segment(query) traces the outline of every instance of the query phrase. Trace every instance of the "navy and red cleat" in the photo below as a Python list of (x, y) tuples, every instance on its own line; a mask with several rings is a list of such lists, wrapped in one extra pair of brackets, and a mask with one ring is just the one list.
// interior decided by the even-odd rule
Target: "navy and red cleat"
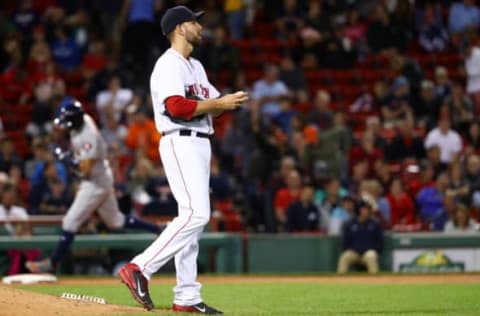
[(223, 312), (222, 312), (211, 307), (202, 302), (194, 305), (185, 306), (174, 304), (173, 305), (172, 309), (174, 312), (191, 313), (210, 314), (223, 315)]
[(135, 300), (148, 310), (152, 310), (154, 308), (153, 303), (150, 297), (148, 289), (148, 280), (144, 276), (137, 265), (132, 263), (127, 263), (119, 272), (119, 276), (124, 284), (128, 287), (131, 293)]

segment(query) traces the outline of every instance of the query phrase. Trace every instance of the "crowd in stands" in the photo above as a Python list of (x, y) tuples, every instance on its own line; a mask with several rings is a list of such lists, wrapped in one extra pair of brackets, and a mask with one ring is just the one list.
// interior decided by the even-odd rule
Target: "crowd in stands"
[(122, 212), (143, 215), (175, 215), (176, 203), (170, 191), (159, 159), (158, 144), (161, 137), (155, 129), (149, 92), (149, 75), (155, 60), (168, 45), (161, 32), (159, 20), (165, 9), (174, 4), (184, 4), (203, 11), (204, 43), (194, 51), (194, 56), (202, 60), (213, 84), (223, 91), (249, 90), (250, 101), (240, 110), (222, 115), (216, 122), (212, 164), (211, 189), (213, 216), (220, 220), (217, 229), (227, 231), (340, 233), (343, 224), (354, 216), (355, 204), (360, 200), (368, 202), (383, 229), (397, 231), (475, 231), (480, 217), (480, 76), (480, 48), (478, 38), (480, 26), (480, 7), (477, 1), (327, 0), (242, 1), (76, 0), (11, 0), (0, 3), (0, 115), (1, 121), (0, 160), (0, 192), (13, 184), (17, 190), (17, 205), (24, 207), (29, 214), (64, 214), (71, 202), (76, 183), (74, 175), (62, 164), (54, 160), (50, 148), (63, 138), (51, 122), (60, 99), (66, 95), (77, 97), (99, 125), (109, 147), (110, 160), (115, 172), (116, 189)]

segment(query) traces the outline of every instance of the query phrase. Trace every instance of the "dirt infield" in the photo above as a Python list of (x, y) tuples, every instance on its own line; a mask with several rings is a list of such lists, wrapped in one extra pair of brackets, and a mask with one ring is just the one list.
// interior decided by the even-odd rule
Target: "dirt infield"
[[(139, 308), (68, 300), (53, 296), (20, 290), (10, 286), (0, 285), (0, 316), (11, 316), (15, 315), (30, 316), (46, 315), (61, 316), (65, 315), (74, 316), (80, 316), (89, 315), (93, 316), (108, 315), (123, 315), (131, 313), (140, 313), (145, 310)], [(289, 282), (322, 283), (377, 284), (395, 284), (468, 283), (480, 283), (480, 274), (461, 274), (447, 275), (386, 275), (366, 276), (362, 275), (334, 276), (203, 276), (199, 278), (202, 283), (256, 283)], [(114, 278), (100, 278), (96, 279), (88, 278), (64, 278), (60, 277), (58, 285), (66, 285), (97, 284), (119, 284), (119, 280)], [(153, 283), (173, 284), (176, 280), (172, 277), (157, 277), (152, 280)]]
[(21, 290), (6, 286), (0, 286), (0, 316), (15, 316), (13, 315), (30, 316), (48, 315), (55, 316), (83, 316), (124, 315), (129, 313), (140, 312), (144, 309), (125, 306), (110, 305), (79, 301), (66, 300), (58, 297)]

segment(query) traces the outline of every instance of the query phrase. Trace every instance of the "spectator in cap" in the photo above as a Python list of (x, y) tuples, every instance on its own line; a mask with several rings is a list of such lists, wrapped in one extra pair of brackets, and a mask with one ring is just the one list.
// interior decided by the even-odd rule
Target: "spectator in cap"
[(360, 264), (366, 266), (368, 272), (372, 274), (377, 273), (379, 269), (379, 265), (378, 258), (383, 249), (384, 239), (383, 229), (378, 221), (372, 216), (372, 208), (370, 204), (364, 201), (359, 201), (355, 209), (356, 216), (345, 224), (342, 231), (342, 245), (343, 251), (339, 259), (337, 267), (337, 272), (341, 274), (347, 273), (350, 267), (355, 264)]
[(404, 76), (398, 76), (394, 81), (391, 87), (391, 91), (384, 104), (382, 104), (381, 111), (384, 122), (389, 124), (394, 125), (398, 119), (409, 117), (413, 115), (411, 106), (411, 102), (410, 85), (408, 79)]

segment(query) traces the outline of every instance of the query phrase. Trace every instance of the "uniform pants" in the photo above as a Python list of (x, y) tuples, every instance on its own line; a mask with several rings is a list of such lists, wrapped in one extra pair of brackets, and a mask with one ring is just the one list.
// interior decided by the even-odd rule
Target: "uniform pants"
[(160, 142), (160, 156), (169, 185), (178, 205), (178, 216), (174, 218), (162, 233), (145, 251), (134, 258), (132, 262), (139, 266), (144, 275), (148, 279), (174, 256), (175, 261), (177, 284), (174, 290), (174, 303), (180, 305), (193, 305), (202, 301), (200, 294), (201, 285), (196, 281), (197, 273), (198, 240), (210, 217), (210, 209), (209, 186), (211, 150), (209, 139), (192, 136), (181, 136), (177, 133), (163, 136)]
[(374, 250), (368, 250), (362, 255), (352, 250), (345, 250), (341, 255), (339, 259), (337, 268), (337, 272), (341, 274), (347, 273), (351, 265), (358, 263), (364, 264), (367, 268), (368, 272), (373, 274), (378, 272), (378, 253)]

